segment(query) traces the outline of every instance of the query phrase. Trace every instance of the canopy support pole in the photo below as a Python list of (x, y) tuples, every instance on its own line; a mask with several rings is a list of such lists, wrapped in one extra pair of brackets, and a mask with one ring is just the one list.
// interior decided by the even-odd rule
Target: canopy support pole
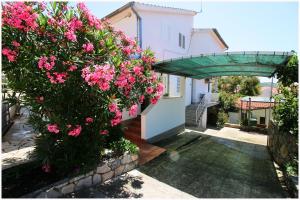
[(272, 75), (271, 84), (270, 99), (269, 111), (269, 115), (268, 126), (268, 128), (271, 120), (271, 103), (273, 92), (273, 77)]

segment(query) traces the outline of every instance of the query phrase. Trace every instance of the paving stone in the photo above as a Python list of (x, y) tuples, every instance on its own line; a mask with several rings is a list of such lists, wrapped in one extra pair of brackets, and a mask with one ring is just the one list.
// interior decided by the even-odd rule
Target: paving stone
[(108, 172), (104, 174), (102, 174), (102, 181), (103, 179), (102, 183), (103, 182), (113, 177), (114, 173), (114, 171), (109, 171), (111, 172)]
[(121, 159), (121, 164), (125, 164), (130, 163), (132, 159), (131, 160), (131, 155), (129, 154), (125, 154), (123, 157), (122, 161)]
[(92, 176), (89, 176), (85, 178), (79, 180), (76, 186), (76, 190), (79, 189), (86, 187), (88, 187), (92, 185)]
[(35, 197), (37, 198), (46, 198), (47, 196), (46, 192), (41, 192), (40, 194)]
[(107, 163), (97, 168), (97, 173), (103, 174), (104, 173), (111, 171), (110, 167), (107, 165)]
[(119, 167), (115, 169), (115, 176), (121, 175), (123, 172), (125, 167), (126, 166), (123, 165), (119, 166)]
[(97, 184), (101, 182), (101, 175), (100, 174), (96, 174), (94, 175), (93, 176), (93, 184)]
[(69, 184), (67, 185), (61, 189), (61, 191), (63, 194), (67, 194), (73, 192), (75, 187), (75, 185), (73, 184)]
[(70, 183), (75, 182), (85, 177), (85, 175), (80, 175), (75, 177), (71, 179), (70, 179), (69, 183), (70, 181)]
[(134, 161), (138, 160), (138, 155), (136, 154), (132, 155), (131, 156), (131, 160)]
[(135, 162), (132, 162), (128, 164), (125, 165), (124, 172), (127, 172), (133, 170), (135, 167), (136, 169), (136, 167), (138, 163), (138, 161), (133, 161)]
[(47, 191), (46, 192), (46, 198), (56, 198), (62, 196), (62, 193), (61, 193), (57, 190), (54, 188), (52, 189), (51, 189)]
[(113, 170), (120, 166), (121, 162), (119, 159), (114, 160), (116, 159), (114, 159), (108, 163), (108, 166)]

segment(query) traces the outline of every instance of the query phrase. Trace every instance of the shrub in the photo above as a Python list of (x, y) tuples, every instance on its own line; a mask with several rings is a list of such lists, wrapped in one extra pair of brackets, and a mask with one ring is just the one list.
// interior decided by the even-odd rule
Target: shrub
[(229, 122), (228, 121), (228, 113), (227, 115), (224, 111), (220, 111), (218, 114), (217, 125), (218, 128), (223, 128), (225, 123)]
[(138, 149), (136, 145), (130, 142), (130, 141), (123, 138), (120, 139), (120, 140), (112, 142), (111, 144), (110, 142), (110, 149), (117, 155), (121, 155), (126, 152), (133, 153), (131, 154), (136, 154), (138, 151)]
[(150, 50), (142, 51), (136, 42), (126, 36), (123, 32), (115, 30), (107, 21), (99, 20), (90, 13), (83, 3), (79, 3), (76, 8), (71, 7), (65, 2), (52, 2), (47, 4), (32, 2), (7, 2), (2, 5), (2, 69), (8, 79), (8, 84), (15, 92), (25, 94), (24, 103), (31, 108), (30, 122), (40, 134), (38, 138), (35, 154), (42, 163), (45, 172), (55, 171), (63, 173), (67, 173), (75, 169), (89, 167), (97, 164), (105, 147), (115, 140), (119, 140), (121, 136), (110, 137), (122, 119), (122, 109), (128, 109), (131, 116), (136, 114), (138, 104), (142, 103), (145, 98), (149, 98), (151, 103), (155, 104), (162, 94), (163, 87), (156, 75), (151, 70), (151, 65), (155, 60)]
[(225, 112), (234, 111), (236, 110), (235, 105), (236, 102), (239, 96), (237, 94), (233, 94), (227, 93), (222, 91), (221, 93), (220, 91), (219, 98), (220, 106)]
[(279, 86), (280, 94), (275, 96), (275, 101), (276, 103), (273, 109), (273, 118), (276, 123), (278, 126), (280, 131), (287, 134), (298, 135), (298, 85), (296, 84), (294, 85), (290, 85), (290, 87), (285, 87), (282, 85)]

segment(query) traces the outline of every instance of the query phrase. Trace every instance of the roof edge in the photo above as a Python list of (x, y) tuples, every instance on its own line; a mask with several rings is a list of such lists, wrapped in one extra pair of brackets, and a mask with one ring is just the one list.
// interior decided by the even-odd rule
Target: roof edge
[(114, 11), (102, 18), (102, 19), (109, 18), (110, 18), (118, 14), (128, 8), (132, 8), (136, 3), (137, 6), (141, 5), (139, 6), (149, 6), (154, 8), (171, 9), (180, 11), (185, 12), (189, 12), (194, 14), (192, 15), (195, 15), (200, 12), (184, 9), (171, 7), (161, 6), (152, 4), (148, 4), (139, 2), (132, 1), (128, 3)]
[(130, 2), (126, 4), (114, 11), (110, 13), (101, 19), (105, 19), (113, 17), (115, 15), (116, 15), (125, 10), (128, 8), (134, 7), (133, 6), (135, 2), (133, 1)]
[(212, 30), (221, 42), (222, 44), (223, 42), (223, 44), (226, 48), (227, 50), (229, 47), (221, 36), (216, 28), (212, 28)]
[(216, 28), (193, 28), (192, 31), (194, 32), (209, 31), (207, 32), (211, 31), (215, 34), (221, 43), (225, 46), (226, 50), (229, 48), (229, 47), (221, 36)]

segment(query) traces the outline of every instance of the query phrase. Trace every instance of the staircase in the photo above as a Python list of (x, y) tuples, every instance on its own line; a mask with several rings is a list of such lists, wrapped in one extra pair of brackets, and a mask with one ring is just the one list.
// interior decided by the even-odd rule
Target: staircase
[(201, 124), (203, 114), (207, 106), (206, 99), (205, 95), (201, 95), (200, 100), (200, 102), (195, 104), (192, 104), (186, 107), (186, 126), (195, 126), (199, 128), (204, 128), (202, 127), (201, 126), (202, 122)]
[(187, 106), (185, 110), (185, 125), (188, 126), (198, 126), (197, 122), (196, 121), (196, 112), (198, 105), (199, 104), (192, 104), (188, 106)]

